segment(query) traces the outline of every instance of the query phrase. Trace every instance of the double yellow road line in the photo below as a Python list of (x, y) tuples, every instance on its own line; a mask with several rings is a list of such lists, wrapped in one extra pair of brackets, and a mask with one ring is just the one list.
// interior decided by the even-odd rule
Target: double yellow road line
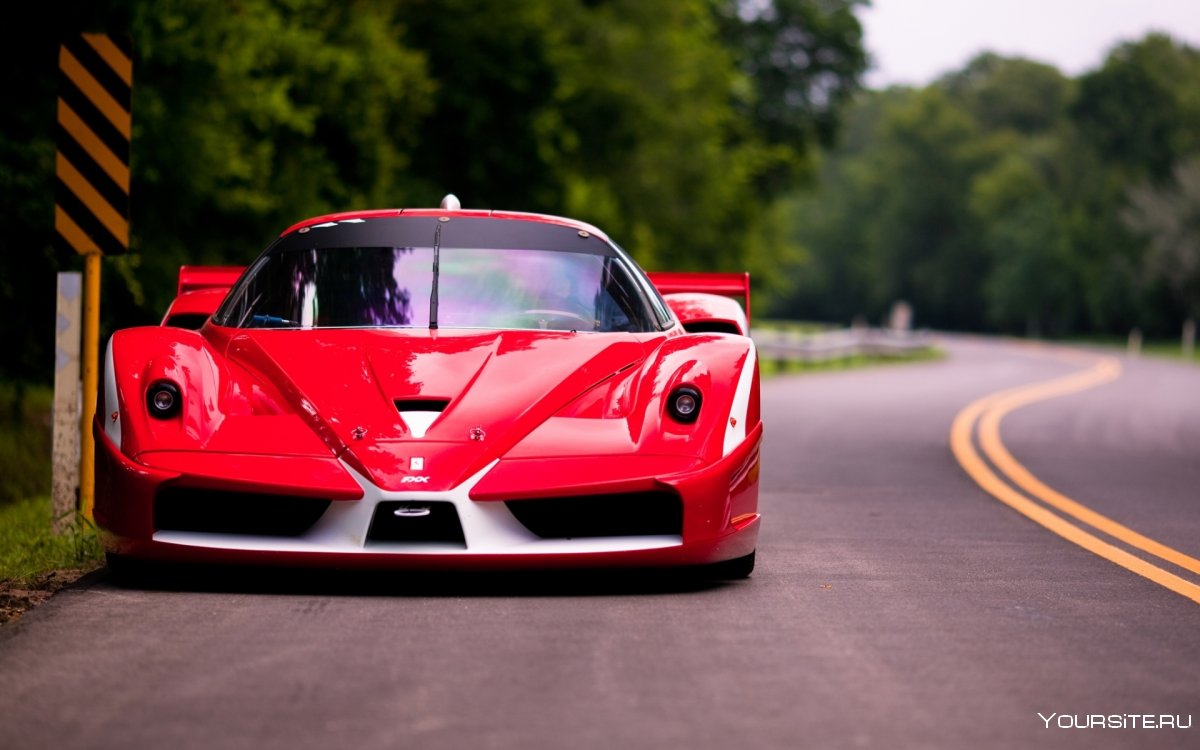
[[(1084, 370), (1052, 380), (1002, 391), (982, 398), (970, 404), (957, 415), (952, 425), (950, 439), (952, 451), (959, 464), (976, 483), (995, 498), (1056, 534), (1099, 556), (1153, 581), (1200, 604), (1200, 586), (1107, 541), (1089, 531), (1088, 527), (1143, 553), (1200, 575), (1199, 560), (1138, 533), (1047, 486), (1013, 458), (1002, 442), (1000, 434), (1001, 420), (1010, 412), (1033, 403), (1084, 391), (1117, 379), (1121, 374), (1120, 362), (1112, 357), (1101, 357)], [(987, 462), (975, 446), (975, 438)]]

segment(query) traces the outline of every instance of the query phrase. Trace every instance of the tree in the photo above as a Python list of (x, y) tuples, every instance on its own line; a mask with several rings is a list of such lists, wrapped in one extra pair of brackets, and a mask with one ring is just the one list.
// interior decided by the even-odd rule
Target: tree
[(879, 191), (868, 231), (881, 305), (896, 299), (906, 299), (929, 325), (980, 328), (986, 318), (978, 302), (987, 270), (986, 255), (976, 235), (967, 202), (973, 176), (988, 163), (976, 123), (934, 86), (921, 91), (885, 115), (878, 148)]
[(1053, 66), (1021, 58), (1007, 58), (988, 51), (974, 58), (961, 70), (945, 76), (938, 84), (951, 98), (961, 104), (973, 117), (980, 127), (989, 132), (1011, 129), (1025, 136), (1054, 131), (1065, 117), (1072, 93), (1071, 81)]
[(1173, 328), (1179, 312), (1161, 275), (1146, 275), (1148, 244), (1130, 231), (1128, 224), (1119, 218), (1132, 186), (1140, 184), (1166, 185), (1174, 165), (1200, 152), (1200, 52), (1158, 33), (1139, 40), (1116, 46), (1100, 69), (1080, 77), (1077, 95), (1069, 110), (1073, 130), (1064, 136), (1063, 152), (1071, 161), (1063, 172), (1073, 176), (1070, 196), (1065, 200), (1072, 215), (1072, 241), (1077, 256), (1085, 260), (1088, 282), (1085, 291), (1091, 327), (1123, 332), (1136, 325), (1151, 335), (1161, 335)]
[(1172, 292), (1184, 315), (1193, 322), (1200, 317), (1200, 157), (1195, 157), (1175, 166), (1172, 183), (1162, 186), (1142, 182), (1128, 190), (1128, 205), (1121, 211), (1120, 218), (1131, 231), (1148, 240), (1145, 271), (1150, 278), (1161, 280)]
[(1200, 150), (1200, 137), (1194, 125), (1200, 120), (1200, 53), (1161, 34), (1152, 34), (1139, 41), (1120, 45), (1108, 56), (1100, 70), (1085, 75), (1080, 79), (1078, 96), (1070, 107), (1070, 113), (1080, 132), (1105, 160), (1133, 179), (1148, 176), (1157, 180), (1166, 179), (1178, 157)]
[(621, 241), (645, 267), (712, 268), (739, 269), (746, 259), (745, 230), (754, 225), (754, 194), (750, 185), (758, 165), (754, 145), (729, 146), (730, 132), (737, 124), (728, 98), (737, 78), (728, 53), (716, 37), (713, 20), (703, 4), (656, 0), (620, 0), (592, 8), (576, 7), (572, 32), (559, 58), (563, 77), (559, 115), (572, 138), (563, 153), (567, 212), (595, 222)]
[(294, 0), (285, 6), (266, 0), (245, 0), (234, 7), (173, 0), (135, 5), (131, 24), (137, 58), (134, 100), (134, 247), (143, 262), (137, 276), (148, 293), (147, 304), (154, 310), (163, 310), (174, 286), (173, 279), (181, 263), (247, 263), (278, 231), (304, 217), (355, 206), (389, 205), (407, 198), (413, 184), (408, 169), (417, 134), (415, 124), (429, 107), (432, 86), (422, 54), (402, 46), (399, 21), (391, 4), (366, 2), (332, 8), (316, 0)]
[(844, 146), (831, 151), (821, 169), (821, 192), (792, 197), (794, 236), (805, 252), (786, 275), (797, 279), (789, 299), (774, 311), (844, 320), (859, 312), (880, 317), (894, 298), (913, 301), (919, 320), (926, 325), (1061, 334), (1079, 331), (1125, 333), (1135, 324), (1151, 335), (1166, 334), (1191, 296), (1185, 241), (1166, 241), (1191, 220), (1183, 218), (1181, 177), (1172, 178), (1169, 167), (1200, 156), (1200, 53), (1160, 34), (1117, 46), (1101, 68), (1072, 82), (1053, 68), (1032, 61), (984, 54), (929, 87), (865, 93), (851, 110)]
[(435, 84), (430, 111), (413, 113), (410, 122), (417, 130), (412, 170), (424, 187), (423, 206), (452, 191), (468, 206), (535, 211), (561, 211), (564, 178), (560, 170), (562, 142), (571, 138), (564, 130), (558, 101), (563, 74), (555, 60), (565, 29), (574, 27), (570, 3), (551, 0), (511, 3), (481, 3), (468, 0), (419, 0), (401, 5), (405, 44), (424, 53), (428, 60), (428, 70)]
[(839, 144), (821, 162), (817, 189), (794, 192), (783, 204), (789, 216), (788, 229), (802, 254), (776, 274), (788, 281), (787, 295), (774, 306), (771, 314), (807, 320), (848, 321), (863, 315), (878, 319), (888, 307), (888, 293), (878, 288), (884, 275), (874, 272), (874, 251), (871, 242), (878, 205), (888, 180), (879, 165), (879, 132), (888, 112), (905, 105), (915, 94), (910, 89), (894, 88), (884, 92), (863, 92), (846, 111), (845, 133)]
[(988, 254), (989, 271), (983, 288), (989, 322), (1001, 330), (1020, 330), (1038, 337), (1044, 333), (1061, 334), (1070, 327), (1079, 295), (1067, 227), (1059, 201), (1033, 165), (1019, 154), (1012, 153), (972, 181), (969, 206), (980, 228), (980, 241)]
[(402, 46), (397, 8), (392, 3), (362, 1), (334, 8), (315, 0), (243, 0), (235, 5), (165, 0), (161, 2), (53, 3), (30, 7), (40, 18), (16, 44), (7, 46), (0, 73), (15, 104), (0, 115), (0, 201), (11, 220), (0, 275), (4, 307), (29, 313), (0, 321), (0, 335), (23, 354), (0, 369), (6, 377), (45, 378), (50, 371), (53, 324), (53, 271), (78, 266), (76, 257), (56, 257), (52, 250), (55, 84), (61, 18), (72, 18), (74, 30), (131, 33), (134, 51), (131, 253), (105, 262), (102, 314), (105, 328), (157, 321), (175, 289), (175, 277), (182, 263), (247, 263), (282, 228), (305, 216), (337, 209), (406, 202), (413, 191), (408, 156), (415, 147), (416, 123), (428, 109), (432, 86), (423, 54)]
[(719, 31), (747, 82), (733, 91), (736, 110), (751, 126), (755, 136), (770, 147), (781, 147), (779, 160), (759, 176), (759, 187), (775, 192), (789, 187), (793, 178), (806, 167), (805, 153), (813, 145), (832, 146), (838, 133), (842, 109), (859, 87), (859, 78), (866, 69), (868, 60), (862, 41), (862, 28), (853, 12), (867, 0), (834, 0), (825, 3), (812, 0), (764, 0), (756, 3), (743, 0), (713, 0)]
[[(240, 0), (236, 3), (53, 0), (32, 10), (42, 16), (23, 43), (6, 47), (6, 95), (29, 106), (0, 112), (0, 202), (10, 219), (6, 240), (28, 251), (5, 258), (0, 285), (8, 309), (36, 309), (36, 332), (14, 317), (0, 322), (0, 336), (23, 342), (20, 365), (4, 364), (1, 375), (44, 376), (52, 327), (51, 272), (78, 262), (51, 253), (52, 204), (48, 188), (53, 179), (54, 79), (58, 18), (71, 18), (88, 30), (129, 30), (135, 47), (131, 253), (104, 263), (103, 328), (156, 322), (173, 293), (181, 263), (247, 263), (282, 229), (307, 216), (354, 208), (436, 204), (444, 192), (456, 191), (467, 205), (569, 214), (597, 222), (647, 266), (754, 271), (759, 293), (779, 277), (770, 273), (790, 251), (776, 198), (808, 175), (816, 144), (833, 139), (838, 110), (866, 62), (852, 0), (777, 0), (756, 4), (764, 13), (737, 16), (735, 4), (713, 0), (531, 0), (519, 4), (364, 0), (334, 6), (315, 0)], [(29, 286), (17, 259), (48, 280), (40, 293)]]

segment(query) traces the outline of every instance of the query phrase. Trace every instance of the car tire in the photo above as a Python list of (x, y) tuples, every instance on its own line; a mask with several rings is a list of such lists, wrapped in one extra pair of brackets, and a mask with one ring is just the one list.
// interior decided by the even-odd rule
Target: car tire
[(154, 579), (158, 570), (155, 566), (150, 563), (109, 552), (105, 553), (107, 567), (111, 577), (118, 582), (135, 584), (148, 582)]
[(756, 554), (756, 550), (744, 556), (714, 564), (709, 568), (714, 578), (721, 580), (739, 580), (749, 578), (754, 570)]

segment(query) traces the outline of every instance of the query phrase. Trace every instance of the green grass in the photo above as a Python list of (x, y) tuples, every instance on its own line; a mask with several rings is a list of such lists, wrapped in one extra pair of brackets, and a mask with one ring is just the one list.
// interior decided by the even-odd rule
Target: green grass
[(0, 381), (0, 489), (0, 506), (21, 499), (50, 492), (51, 481), (52, 387)]
[(889, 355), (858, 355), (821, 361), (807, 362), (796, 360), (791, 361), (772, 359), (764, 356), (760, 360), (760, 376), (765, 377), (786, 374), (796, 374), (848, 370), (883, 365), (942, 360), (946, 354), (933, 346), (907, 354)]
[[(1187, 362), (1200, 365), (1200, 341), (1194, 348), (1191, 359), (1187, 359), (1183, 356), (1182, 345), (1180, 339), (1166, 340), (1156, 340), (1143, 342), (1141, 350), (1142, 356), (1170, 359), (1181, 362)], [(1074, 337), (1066, 339), (1062, 343), (1101, 346), (1120, 350), (1124, 352), (1128, 351), (1128, 339), (1108, 336), (1093, 336), (1091, 337)]]
[(839, 326), (829, 324), (805, 321), (795, 321), (776, 319), (756, 319), (751, 327), (752, 331), (756, 329), (776, 330), (802, 334), (814, 334), (837, 329)]
[(1180, 342), (1148, 342), (1143, 345), (1142, 350), (1143, 355), (1172, 359), (1183, 362), (1188, 361), (1194, 364), (1200, 364), (1200, 345), (1194, 348), (1191, 359), (1188, 360), (1184, 358)]
[(48, 494), (51, 482), (51, 414), (53, 390), (46, 386), (0, 381), (0, 590), (29, 585), (35, 588), (53, 588), (54, 582), (41, 581), (50, 571), (91, 569), (97, 566), (103, 557), (94, 526), (81, 518), (72, 519), (64, 533), (56, 535), (52, 529), (52, 509)]
[(74, 520), (65, 534), (57, 535), (52, 531), (52, 516), (51, 503), (45, 495), (0, 505), (0, 581), (28, 582), (51, 570), (89, 568), (95, 567), (104, 559), (95, 527), (83, 519)]

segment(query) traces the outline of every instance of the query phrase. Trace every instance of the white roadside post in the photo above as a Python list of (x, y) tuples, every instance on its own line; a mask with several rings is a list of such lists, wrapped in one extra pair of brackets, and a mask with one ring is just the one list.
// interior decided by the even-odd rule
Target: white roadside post
[(82, 282), (80, 272), (62, 272), (57, 275), (57, 301), (52, 464), (53, 468), (52, 493), (53, 526), (55, 533), (63, 533), (71, 526), (78, 506), (80, 456), (80, 362)]
[(1130, 357), (1138, 357), (1141, 353), (1143, 341), (1143, 336), (1140, 328), (1135, 327), (1130, 330), (1127, 346), (1127, 352)]

